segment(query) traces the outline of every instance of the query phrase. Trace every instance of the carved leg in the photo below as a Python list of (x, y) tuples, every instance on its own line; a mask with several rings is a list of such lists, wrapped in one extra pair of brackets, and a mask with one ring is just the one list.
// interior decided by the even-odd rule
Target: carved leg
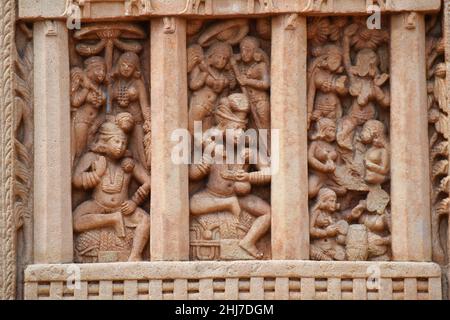
[(82, 154), (85, 148), (86, 148), (89, 132), (90, 125), (86, 123), (74, 123), (74, 137), (73, 137), (75, 145), (75, 151), (74, 155), (75, 163), (79, 158)]
[[(150, 218), (148, 214), (142, 209), (138, 208), (133, 215), (132, 219), (137, 221), (137, 225), (134, 236), (133, 241), (132, 250), (129, 259), (130, 262), (142, 261), (142, 254), (149, 240), (150, 234)], [(129, 219), (125, 216), (125, 220)]]
[(353, 150), (353, 145), (352, 147), (354, 132), (354, 130), (356, 126), (354, 119), (348, 116), (347, 116), (345, 117), (344, 117), (340, 126), (340, 130), (338, 130), (337, 139), (339, 146), (340, 146), (349, 150)]
[(323, 186), (326, 179), (323, 178), (323, 177), (316, 174), (310, 174), (308, 180), (308, 195), (310, 199), (315, 198)]
[(259, 252), (256, 246), (258, 240), (260, 240), (267, 232), (270, 228), (271, 224), (271, 209), (269, 204), (263, 200), (256, 196), (252, 195), (248, 195), (239, 199), (239, 202), (242, 208), (251, 214), (258, 217), (254, 222), (252, 226), (245, 237), (240, 243), (241, 248), (245, 250), (257, 259), (261, 259), (264, 257), (262, 252)]
[(132, 133), (130, 141), (130, 151), (132, 152), (133, 158), (139, 162), (145, 169), (149, 169), (148, 167), (147, 158), (145, 152), (143, 141), (144, 141), (144, 132), (142, 127), (140, 126), (135, 126)]
[(241, 207), (238, 198), (234, 196), (226, 198), (220, 198), (212, 195), (206, 191), (203, 191), (196, 194), (191, 198), (190, 203), (190, 210), (192, 215), (200, 215), (224, 211), (232, 213), (235, 217), (239, 217), (241, 213)]
[(78, 206), (74, 213), (74, 219), (73, 217), (74, 227), (74, 231), (78, 233), (86, 232), (87, 231), (107, 227), (113, 227), (119, 237), (125, 237), (125, 233), (123, 219), (121, 212), (109, 213), (103, 213), (104, 209), (97, 204), (96, 202), (92, 201), (87, 201)]

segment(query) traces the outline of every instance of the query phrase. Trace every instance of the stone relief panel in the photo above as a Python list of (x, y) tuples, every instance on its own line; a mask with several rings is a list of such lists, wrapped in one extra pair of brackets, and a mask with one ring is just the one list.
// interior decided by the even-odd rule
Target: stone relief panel
[(386, 27), (380, 30), (368, 30), (365, 18), (335, 17), (337, 18), (312, 18), (308, 22), (308, 114), (309, 148), (308, 152), (310, 213), (311, 259), (318, 260), (358, 261), (363, 260), (390, 260), (390, 200), (389, 181), (390, 177), (389, 120), (390, 93), (389, 88), (389, 33)]
[[(269, 161), (263, 161), (263, 157), (255, 157), (256, 153), (270, 154), (270, 49), (271, 25), (269, 19), (250, 20), (245, 19), (207, 21), (197, 20), (189, 21), (187, 30), (188, 44), (189, 128), (193, 139), (194, 151), (200, 149), (202, 156), (189, 167), (190, 186), (191, 240), (191, 259), (196, 260), (249, 260), (270, 258), (270, 229), (271, 221)], [(252, 129), (253, 136), (249, 135), (248, 129)]]
[(426, 52), (428, 105), (429, 123), (429, 133), (431, 180), (432, 238), (433, 260), (443, 266), (447, 265), (449, 260), (448, 233), (448, 214), (450, 206), (449, 189), (449, 153), (448, 149), (449, 131), (448, 125), (449, 117), (446, 76), (447, 68), (445, 61), (445, 43), (442, 34), (442, 29), (441, 16), (436, 15), (427, 17), (427, 25)]
[(75, 261), (80, 262), (140, 261), (148, 258), (148, 250), (150, 227), (149, 206), (150, 184), (150, 151), (151, 129), (149, 90), (149, 38), (146, 25), (138, 25), (125, 23), (103, 24), (85, 24), (82, 29), (72, 33), (70, 44), (71, 80), (73, 186), (73, 218), (75, 237)]

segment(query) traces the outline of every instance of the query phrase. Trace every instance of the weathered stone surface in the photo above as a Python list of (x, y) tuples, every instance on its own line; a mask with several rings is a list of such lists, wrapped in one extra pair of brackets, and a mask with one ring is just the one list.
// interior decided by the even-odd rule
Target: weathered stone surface
[[(2, 0), (0, 8), (0, 231), (0, 298), (53, 299), (241, 299), (420, 300), (448, 298), (450, 184), (449, 147), (449, 0), (235, 0)], [(177, 162), (174, 157), (179, 146), (191, 161)], [(69, 282), (79, 270), (81, 281), (75, 290)], [(82, 19), (66, 25), (78, 10)]]
[[(212, 299), (226, 299), (231, 297), (243, 300), (264, 299), (289, 299), (294, 300), (307, 299), (382, 299), (389, 295), (396, 299), (418, 299), (433, 300), (441, 298), (439, 266), (431, 263), (403, 263), (381, 262), (376, 263), (360, 262), (324, 262), (286, 261), (242, 262), (162, 262), (140, 263), (92, 264), (77, 265), (80, 269), (81, 283), (80, 289), (70, 290), (65, 283), (70, 266), (64, 265), (40, 265), (30, 266), (26, 271), (25, 279), (26, 287), (26, 299), (62, 299), (61, 292), (65, 293), (64, 298), (71, 299), (78, 296), (87, 297), (99, 292), (98, 299), (104, 299), (119, 294), (111, 291), (111, 283), (120, 281), (127, 285), (137, 285), (137, 281), (150, 289), (148, 294), (140, 295), (140, 299), (163, 299), (172, 300), (181, 297), (188, 299), (196, 299), (207, 295)], [(367, 289), (375, 271), (379, 286)], [(86, 286), (87, 282), (100, 280), (100, 287)], [(134, 299), (131, 292), (123, 294), (123, 299)], [(221, 288), (214, 280), (226, 284)], [(165, 284), (165, 289), (162, 293), (162, 280)], [(192, 293), (196, 287), (199, 293)], [(217, 293), (211, 294), (212, 289)], [(224, 289), (223, 293), (216, 292)], [(399, 282), (398, 278), (405, 279)], [(272, 290), (272, 294), (266, 293)], [(142, 283), (145, 278), (146, 284)]]

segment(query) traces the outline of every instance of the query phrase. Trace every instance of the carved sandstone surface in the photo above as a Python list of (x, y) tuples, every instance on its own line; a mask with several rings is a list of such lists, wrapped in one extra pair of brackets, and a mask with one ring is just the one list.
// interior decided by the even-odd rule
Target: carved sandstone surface
[[(193, 136), (194, 144), (200, 143), (205, 156), (197, 163), (192, 164), (189, 169), (191, 188), (190, 212), (192, 217), (191, 224), (191, 254), (193, 259), (206, 260), (266, 259), (270, 257), (267, 235), (271, 224), (271, 209), (267, 196), (268, 188), (261, 189), (266, 195), (256, 193), (255, 186), (262, 186), (270, 184), (270, 170), (269, 163), (256, 162), (251, 164), (252, 154), (261, 149), (270, 150), (268, 139), (255, 149), (249, 148), (243, 132), (251, 128), (262, 134), (270, 129), (270, 24), (267, 20), (250, 21), (245, 19), (236, 19), (213, 22), (193, 21), (188, 26), (188, 83), (190, 91), (189, 104), (189, 130)], [(198, 134), (194, 132), (196, 126), (200, 126), (205, 134), (208, 130), (221, 137), (223, 141), (212, 140), (198, 141)], [(243, 161), (239, 162), (229, 156), (226, 149), (231, 147), (242, 157)], [(233, 136), (227, 135), (227, 130), (233, 130)], [(242, 140), (245, 148), (237, 148)], [(255, 28), (257, 32), (250, 32), (251, 26)], [(208, 155), (207, 150), (213, 150)]]
[(141, 261), (148, 243), (150, 234), (150, 220), (146, 202), (150, 193), (150, 108), (145, 75), (148, 71), (138, 54), (149, 51), (145, 49), (147, 35), (140, 26), (129, 24), (94, 24), (85, 26), (73, 34), (71, 45), (71, 78), (73, 193), (75, 244), (76, 261), (83, 262)]
[(389, 187), (390, 153), (388, 136), (390, 96), (389, 91), (389, 66), (387, 46), (390, 34), (385, 30), (367, 30), (365, 19), (331, 18), (317, 18), (310, 21), (309, 28), (310, 55), (308, 73), (308, 124), (310, 132), (310, 144), (308, 152), (309, 173), (309, 197), (314, 202), (310, 210), (311, 244), (311, 258), (315, 260), (390, 260), (390, 232)]
[[(0, 275), (0, 299), (284, 299), (448, 299), (450, 193), (448, 109), (450, 42), (450, 0), (4, 0), (0, 4)], [(173, 162), (173, 131), (183, 129), (193, 147), (190, 165)], [(367, 29), (367, 16), (381, 9), (381, 29)], [(81, 271), (80, 287), (73, 288), (66, 281), (74, 269)], [(76, 17), (82, 18), (78, 30), (68, 28)], [(196, 159), (195, 147), (203, 153)]]
[(431, 178), (430, 176), (431, 190), (431, 206), (432, 228), (433, 260), (444, 267), (448, 264), (449, 255), (448, 250), (448, 222), (450, 206), (449, 189), (449, 141), (449, 114), (447, 94), (447, 67), (445, 61), (445, 51), (446, 47), (442, 35), (441, 17), (437, 15), (428, 17), (427, 24), (426, 52), (427, 56), (427, 79), (428, 107), (430, 158)]

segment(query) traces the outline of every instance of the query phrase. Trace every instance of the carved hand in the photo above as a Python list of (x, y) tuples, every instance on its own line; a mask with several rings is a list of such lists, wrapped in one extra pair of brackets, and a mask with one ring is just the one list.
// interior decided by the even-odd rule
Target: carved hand
[(336, 170), (336, 166), (334, 162), (332, 160), (328, 160), (325, 166), (325, 167), (327, 170), (327, 172), (334, 172)]
[(131, 214), (137, 209), (137, 205), (134, 201), (130, 200), (128, 200), (123, 203), (121, 207), (121, 212), (122, 214), (127, 216)]
[(321, 88), (323, 92), (327, 93), (332, 91), (333, 87), (333, 83), (329, 81), (324, 81), (322, 84)]
[(335, 225), (331, 225), (326, 228), (327, 236), (332, 237), (336, 236), (336, 235), (338, 231), (338, 227)]
[(95, 106), (99, 106), (102, 104), (103, 100), (101, 94), (98, 93), (93, 91), (90, 91), (87, 97), (87, 101), (93, 105)]
[(248, 78), (244, 76), (240, 75), (238, 77), (237, 75), (237, 80), (241, 86), (245, 86), (248, 85)]
[(104, 156), (100, 156), (93, 164), (93, 168), (98, 177), (103, 177), (106, 172), (107, 166), (107, 162), (105, 157)]

